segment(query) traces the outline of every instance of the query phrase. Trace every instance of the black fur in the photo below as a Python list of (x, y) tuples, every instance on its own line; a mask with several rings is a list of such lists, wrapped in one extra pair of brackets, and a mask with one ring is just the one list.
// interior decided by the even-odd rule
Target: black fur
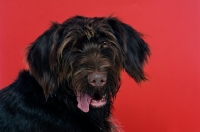
[[(29, 65), (29, 70), (20, 72), (16, 81), (7, 87), (0, 91), (0, 131), (5, 132), (91, 132), (119, 132), (120, 128), (115, 123), (112, 119), (111, 110), (113, 106), (113, 101), (120, 87), (120, 74), (123, 69), (137, 82), (145, 81), (146, 79), (143, 69), (144, 64), (150, 54), (150, 51), (145, 41), (141, 38), (141, 34), (128, 25), (123, 23), (116, 18), (110, 17), (106, 18), (102, 17), (89, 18), (80, 16), (76, 16), (67, 20), (61, 24), (55, 23), (32, 43), (28, 48), (27, 57), (27, 61)], [(78, 98), (82, 101), (85, 95), (88, 99), (106, 101), (105, 105), (96, 108), (90, 103), (89, 111), (85, 111), (81, 108), (76, 106), (79, 104)], [(99, 86), (93, 85), (88, 81), (88, 76), (93, 73), (97, 74), (101, 73), (106, 74), (106, 84)]]

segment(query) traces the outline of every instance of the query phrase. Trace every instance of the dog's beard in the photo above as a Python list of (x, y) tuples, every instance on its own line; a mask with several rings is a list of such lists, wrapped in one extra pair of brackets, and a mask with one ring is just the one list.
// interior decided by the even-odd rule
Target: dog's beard
[(90, 105), (89, 108), (89, 112), (87, 112), (87, 115), (90, 116), (91, 121), (96, 122), (98, 124), (103, 123), (104, 119), (108, 118), (110, 114), (112, 107), (113, 102), (113, 98), (109, 97), (108, 96), (106, 104), (103, 106), (99, 108), (95, 108)]

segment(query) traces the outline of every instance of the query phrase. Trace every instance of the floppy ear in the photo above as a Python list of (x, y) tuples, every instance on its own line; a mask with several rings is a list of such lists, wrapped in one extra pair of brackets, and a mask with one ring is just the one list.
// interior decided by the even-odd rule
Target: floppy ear
[(57, 58), (56, 49), (61, 42), (63, 38), (63, 28), (60, 28), (60, 25), (55, 23), (51, 26), (51, 28), (45, 32), (34, 41), (27, 49), (28, 50), (27, 55), (27, 61), (29, 65), (29, 69), (31, 73), (36, 79), (42, 87), (45, 95), (47, 99), (58, 87), (57, 74), (59, 72), (52, 72), (52, 71), (57, 64)]
[(149, 55), (150, 57), (150, 50), (146, 42), (142, 39), (142, 35), (130, 26), (121, 22), (116, 18), (108, 18), (108, 22), (111, 27), (113, 30), (120, 46), (122, 51), (123, 57), (123, 66), (125, 70), (128, 74), (130, 76), (137, 82), (139, 83), (140, 82), (146, 80), (145, 74), (143, 69), (145, 61), (146, 63)]

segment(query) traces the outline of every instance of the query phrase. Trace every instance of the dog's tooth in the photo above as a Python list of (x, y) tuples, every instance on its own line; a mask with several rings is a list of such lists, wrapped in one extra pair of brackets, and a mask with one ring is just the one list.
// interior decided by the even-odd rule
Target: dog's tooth
[(99, 101), (104, 102), (106, 100), (103, 98)]
[(98, 101), (93, 99), (92, 102), (98, 102)]

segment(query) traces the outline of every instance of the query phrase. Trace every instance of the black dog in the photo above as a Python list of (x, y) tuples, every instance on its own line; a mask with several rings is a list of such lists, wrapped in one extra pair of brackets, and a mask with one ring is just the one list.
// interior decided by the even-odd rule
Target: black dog
[(120, 86), (120, 74), (123, 69), (138, 83), (142, 81), (146, 80), (143, 68), (144, 64), (147, 60), (150, 53), (149, 47), (141, 37), (142, 35), (128, 25), (121, 22), (116, 18), (110, 17), (106, 18), (102, 17), (89, 18), (80, 16), (76, 16), (67, 20), (61, 24), (55, 23), (34, 42), (28, 48), (27, 57), (27, 61), (29, 65), (29, 71), (22, 71), (16, 81), (4, 89), (0, 91), (0, 131), (3, 132), (119, 132), (120, 130), (112, 120), (111, 110), (113, 106), (113, 99), (115, 98)]

